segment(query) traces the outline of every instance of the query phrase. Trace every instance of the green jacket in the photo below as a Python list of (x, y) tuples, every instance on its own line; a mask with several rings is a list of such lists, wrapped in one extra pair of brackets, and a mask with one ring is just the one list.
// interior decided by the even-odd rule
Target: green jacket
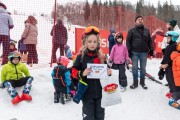
[(15, 65), (10, 62), (9, 62), (3, 66), (1, 73), (1, 79), (2, 83), (3, 83), (8, 80), (18, 80), (24, 77), (24, 75), (26, 76), (30, 76), (29, 70), (28, 69), (25, 64), (24, 64), (20, 62), (16, 65)]

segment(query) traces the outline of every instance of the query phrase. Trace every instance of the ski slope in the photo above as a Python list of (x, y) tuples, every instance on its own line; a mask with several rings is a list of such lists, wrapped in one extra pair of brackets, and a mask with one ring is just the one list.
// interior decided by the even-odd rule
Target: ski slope
[[(50, 33), (52, 24), (44, 18), (39, 16), (37, 17), (38, 21), (39, 37), (38, 35), (38, 54), (40, 59), (39, 64), (34, 66), (30, 70), (31, 75), (34, 77), (33, 86), (31, 92), (32, 98), (34, 99), (30, 102), (23, 101), (17, 105), (11, 105), (11, 99), (6, 90), (7, 89), (0, 89), (0, 120), (9, 120), (15, 118), (18, 120), (78, 120), (82, 120), (82, 103), (77, 104), (71, 101), (63, 105), (59, 103), (54, 105), (53, 98), (54, 88), (53, 88), (51, 76), (51, 72), (53, 68), (49, 67), (49, 63), (51, 54), (51, 38)], [(122, 103), (117, 105), (111, 106), (106, 108), (105, 115), (105, 120), (178, 120), (180, 117), (180, 111), (169, 106), (168, 103), (168, 99), (164, 96), (168, 91), (168, 87), (161, 85), (146, 79), (146, 85), (148, 86), (148, 90), (142, 89), (140, 85), (136, 90), (133, 90), (128, 87), (132, 84), (132, 72), (126, 71), (128, 82), (128, 86), (126, 91), (121, 93)], [(15, 27), (11, 32), (12, 39), (20, 39), (20, 37), (24, 28), (24, 21), (28, 16), (16, 16), (12, 15), (14, 21)], [(153, 59), (147, 61), (147, 72), (153, 76), (158, 79), (157, 73), (159, 69), (160, 59)], [(71, 48), (74, 49), (74, 26), (72, 26), (71, 30), (68, 35), (69, 37), (68, 44), (71, 45)], [(20, 95), (23, 88), (16, 88)], [(118, 76), (115, 72), (112, 76)], [(161, 81), (165, 84), (166, 82), (165, 80)]]

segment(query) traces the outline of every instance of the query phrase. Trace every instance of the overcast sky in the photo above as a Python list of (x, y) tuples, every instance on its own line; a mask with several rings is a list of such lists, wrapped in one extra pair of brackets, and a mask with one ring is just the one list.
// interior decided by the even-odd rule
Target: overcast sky
[[(6, 5), (9, 11), (12, 12), (13, 10), (17, 10), (18, 12), (22, 12), (22, 13), (24, 12), (28, 14), (33, 13), (45, 13), (50, 14), (53, 8), (54, 4), (54, 1), (56, 0), (0, 0), (2, 2)], [(63, 3), (70, 2), (74, 1), (72, 2), (81, 1), (86, 1), (84, 0), (57, 0), (58, 3)], [(158, 0), (143, 0), (147, 3), (152, 3), (156, 6), (157, 6)], [(175, 5), (180, 5), (180, 0), (171, 0), (172, 4)], [(125, 1), (129, 1), (133, 4), (136, 4), (137, 1), (140, 1), (138, 0), (123, 0)], [(170, 0), (160, 0), (161, 2), (162, 3), (166, 1), (168, 1), (168, 4)], [(87, 1), (91, 2), (94, 0), (89, 0)], [(102, 2), (107, 1), (105, 0), (101, 0)], [(108, 1), (110, 0), (107, 0)], [(112, 1), (114, 0), (111, 0)]]

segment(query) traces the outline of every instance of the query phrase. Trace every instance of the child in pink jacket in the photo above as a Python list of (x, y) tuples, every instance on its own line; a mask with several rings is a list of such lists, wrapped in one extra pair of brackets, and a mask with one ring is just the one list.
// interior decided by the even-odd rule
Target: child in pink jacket
[(126, 69), (125, 70), (125, 65), (127, 65), (131, 62), (130, 61), (127, 48), (126, 45), (123, 44), (123, 34), (119, 32), (117, 32), (115, 36), (115, 39), (116, 43), (113, 47), (110, 54), (110, 61), (114, 62), (113, 63), (112, 68), (113, 69), (119, 70), (119, 80), (120, 88), (122, 92), (126, 90), (127, 82), (127, 78), (125, 73)]

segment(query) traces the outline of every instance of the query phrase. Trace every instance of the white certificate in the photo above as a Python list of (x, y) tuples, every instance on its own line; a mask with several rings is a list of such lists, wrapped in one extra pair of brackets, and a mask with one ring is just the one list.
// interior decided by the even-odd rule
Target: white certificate
[(88, 66), (86, 67), (91, 69), (91, 72), (88, 76), (87, 74), (87, 78), (91, 78), (95, 79), (106, 78), (107, 76), (107, 64), (93, 64), (89, 63), (86, 65)]

